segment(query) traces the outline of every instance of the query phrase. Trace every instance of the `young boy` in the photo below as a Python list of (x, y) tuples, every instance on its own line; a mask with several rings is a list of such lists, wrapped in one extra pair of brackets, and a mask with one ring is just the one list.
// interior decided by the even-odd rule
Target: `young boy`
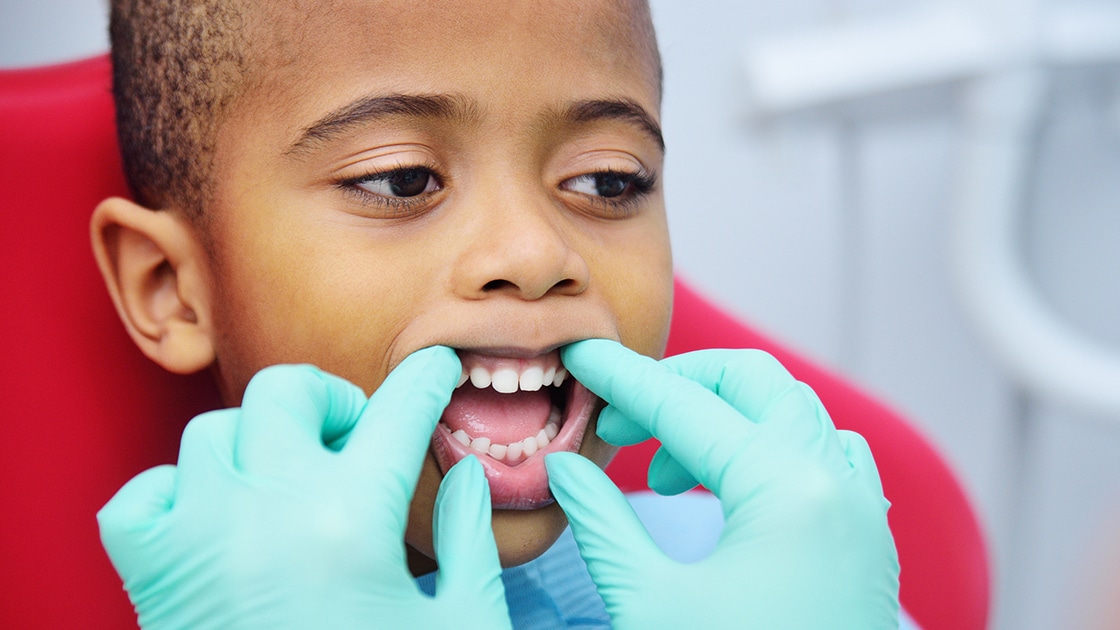
[[(114, 0), (112, 25), (114, 77), (122, 151), (135, 200), (108, 199), (97, 208), (92, 223), (96, 256), (125, 327), (146, 356), (175, 373), (212, 370), (226, 403), (252, 415), (264, 407), (283, 417), (321, 377), (271, 371), (254, 393), (249, 381), (268, 365), (311, 364), (393, 404), (405, 424), (410, 401), (440, 421), (423, 458), (404, 533), (411, 574), (426, 575), (448, 559), (433, 543), (433, 515), (442, 478), (472, 452), (483, 465), (493, 504), (492, 529), (502, 567), (521, 566), (548, 551), (566, 526), (565, 514), (553, 500), (544, 455), (572, 451), (604, 467), (615, 450), (595, 434), (599, 403), (584, 384), (621, 409), (636, 412), (607, 391), (610, 375), (569, 378), (559, 350), (585, 338), (609, 339), (650, 358), (661, 357), (670, 319), (672, 272), (661, 185), (664, 146), (659, 129), (660, 63), (647, 5), (637, 0), (550, 2), (451, 1), (447, 2), (366, 1), (254, 3), (233, 1)], [(317, 415), (329, 416), (351, 394), (329, 378), (325, 397), (308, 396)], [(317, 475), (331, 465), (304, 466), (299, 449), (274, 448), (293, 469)], [(243, 432), (240, 417), (209, 421), (210, 436)], [(370, 497), (395, 484), (410, 484), (408, 471), (369, 482)], [(375, 460), (397, 445), (366, 437), (360, 446)], [(124, 576), (144, 621), (144, 586)], [(561, 493), (569, 511), (588, 507), (577, 490)], [(327, 440), (347, 436), (352, 420), (342, 430), (316, 429)], [(680, 463), (703, 482), (711, 474), (684, 459)], [(587, 480), (576, 467), (557, 478)], [(398, 385), (381, 387), (399, 365)], [(442, 345), (456, 352), (424, 351)]]

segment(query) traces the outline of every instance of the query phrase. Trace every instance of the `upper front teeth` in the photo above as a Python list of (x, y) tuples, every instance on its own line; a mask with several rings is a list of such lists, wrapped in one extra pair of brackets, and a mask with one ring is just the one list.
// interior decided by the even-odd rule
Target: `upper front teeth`
[(538, 391), (544, 384), (544, 370), (536, 365), (525, 370), (518, 378), (518, 385), (521, 390), (530, 391)]
[(498, 369), (493, 372), (491, 376), (491, 386), (497, 391), (501, 393), (512, 393), (518, 391), (519, 385), (519, 375), (514, 369)]
[(469, 372), (465, 371), (457, 386), (461, 386), (469, 380), (474, 387), (481, 389), (491, 387), (500, 393), (513, 393), (519, 391), (539, 391), (544, 385), (559, 386), (566, 380), (567, 372), (563, 367), (558, 368), (550, 367), (546, 370), (538, 366), (527, 367), (519, 374), (517, 370), (507, 367), (497, 369), (492, 372), (484, 366), (474, 366)]

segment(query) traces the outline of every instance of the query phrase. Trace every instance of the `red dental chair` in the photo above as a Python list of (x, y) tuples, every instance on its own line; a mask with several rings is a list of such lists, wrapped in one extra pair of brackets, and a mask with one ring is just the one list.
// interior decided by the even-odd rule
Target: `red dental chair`
[[(99, 543), (94, 514), (125, 481), (147, 467), (174, 461), (182, 428), (193, 415), (220, 405), (209, 376), (180, 377), (168, 374), (142, 356), (125, 334), (96, 270), (89, 245), (88, 220), (93, 207), (106, 196), (126, 193), (114, 133), (108, 59), (100, 57), (76, 63), (30, 70), (0, 71), (0, 353), (0, 500), (0, 628), (136, 628), (130, 604)], [(990, 586), (985, 544), (975, 516), (955, 477), (932, 447), (905, 420), (840, 379), (803, 360), (713, 307), (678, 281), (669, 353), (712, 347), (757, 347), (770, 351), (820, 395), (838, 427), (856, 430), (868, 440), (878, 463), (887, 497), (893, 502), (889, 517), (901, 560), (901, 597), (904, 608), (927, 630), (978, 630), (986, 627)], [(624, 449), (608, 472), (627, 491), (645, 488), (645, 472), (653, 444)]]

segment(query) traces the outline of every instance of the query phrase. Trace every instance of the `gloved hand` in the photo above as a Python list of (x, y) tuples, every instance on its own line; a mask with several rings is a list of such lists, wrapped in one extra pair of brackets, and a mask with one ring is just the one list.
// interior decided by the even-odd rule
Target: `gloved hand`
[(594, 464), (572, 453), (549, 454), (546, 459), (552, 491), (568, 516), (575, 538), (616, 628), (664, 628), (873, 629), (898, 627), (898, 560), (886, 517), (888, 507), (868, 445), (858, 434), (835, 430), (818, 398), (767, 354), (756, 351), (702, 351), (655, 362), (608, 340), (588, 340), (563, 349), (563, 363), (572, 375), (609, 404), (599, 416), (598, 435), (618, 445), (638, 442), (652, 434), (664, 443), (649, 470), (651, 488), (679, 492), (700, 481), (720, 499), (726, 525), (714, 553), (700, 562), (683, 565), (668, 558), (656, 547), (620, 492)]
[(308, 366), (274, 366), (261, 371), (248, 385), (242, 407), (201, 415), (190, 422), (183, 435), (178, 465), (153, 468), (128, 482), (98, 514), (103, 543), (136, 608), (141, 626), (148, 629), (252, 628), (510, 628), (510, 624), (490, 520), (489, 490), (480, 463), (471, 456), (449, 471), (438, 493), (434, 527), (439, 571), (434, 599), (419, 591), (407, 567), (403, 538), (411, 499), (430, 437), (461, 372), (459, 361), (451, 349), (439, 347), (421, 350), (402, 361), (369, 400), (357, 386)]

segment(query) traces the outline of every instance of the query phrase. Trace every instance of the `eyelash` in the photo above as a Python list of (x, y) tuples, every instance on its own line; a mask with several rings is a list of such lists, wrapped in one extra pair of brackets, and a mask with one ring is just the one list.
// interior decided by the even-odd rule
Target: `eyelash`
[(645, 170), (629, 171), (608, 168), (583, 174), (564, 180), (561, 186), (581, 179), (611, 177), (620, 179), (626, 187), (617, 197), (607, 197), (599, 195), (591, 195), (572, 190), (567, 191), (575, 194), (580, 195), (599, 208), (613, 213), (623, 217), (630, 216), (636, 206), (656, 188), (658, 180), (656, 175)]

